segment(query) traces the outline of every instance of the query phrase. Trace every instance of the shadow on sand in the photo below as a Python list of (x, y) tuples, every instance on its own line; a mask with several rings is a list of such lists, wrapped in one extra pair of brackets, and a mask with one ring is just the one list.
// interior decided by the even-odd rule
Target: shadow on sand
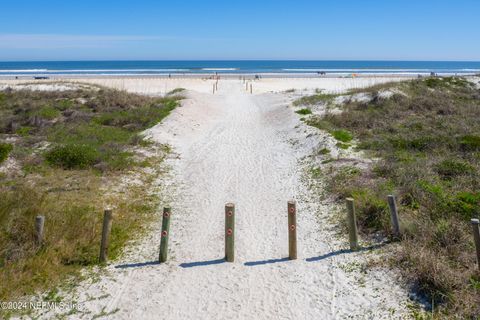
[(389, 243), (388, 242), (384, 242), (384, 243), (377, 244), (366, 247), (362, 247), (357, 250), (353, 251), (349, 249), (343, 249), (335, 251), (322, 255), (305, 259), (308, 262), (314, 262), (319, 261), (335, 256), (343, 254), (351, 253), (356, 252), (368, 251), (373, 250), (384, 246)]
[(272, 259), (256, 261), (248, 262), (244, 263), (245, 266), (255, 266), (269, 264), (277, 263), (282, 262), (289, 261), (289, 258), (279, 258), (275, 259)]
[[(325, 259), (343, 254), (373, 250), (385, 246), (389, 242), (385, 242), (365, 247), (363, 247), (355, 251), (348, 249), (343, 249), (335, 251), (315, 257), (308, 258), (304, 259), (308, 262), (313, 262), (320, 261)], [(221, 264), (226, 262), (224, 258), (211, 260), (186, 263), (181, 263), (179, 266), (183, 268), (188, 268), (205, 266)], [(246, 266), (255, 266), (278, 263), (289, 261), (288, 257), (283, 258), (279, 258), (263, 260), (247, 262), (243, 264)], [(148, 266), (159, 265), (159, 261), (150, 261), (146, 262), (133, 263), (129, 264), (116, 265), (115, 268), (121, 269), (132, 268), (139, 268)]]
[(205, 266), (212, 265), (221, 264), (225, 262), (225, 259), (223, 258), (219, 259), (217, 259), (205, 261), (201, 261), (188, 263), (183, 263), (179, 265), (180, 267), (185, 268), (189, 268), (201, 266)]
[(115, 268), (123, 269), (128, 268), (137, 268), (154, 265), (158, 265), (160, 264), (159, 261), (150, 261), (148, 262), (141, 262), (137, 263), (125, 264), (115, 266)]

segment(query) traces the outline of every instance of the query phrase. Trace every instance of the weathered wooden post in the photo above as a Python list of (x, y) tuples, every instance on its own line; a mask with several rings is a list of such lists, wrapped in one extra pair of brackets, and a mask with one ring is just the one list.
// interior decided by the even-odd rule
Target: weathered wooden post
[(213, 84), (212, 94), (215, 94), (215, 84)]
[(250, 92), (252, 95), (253, 91), (253, 86), (254, 85), (250, 84)]
[(44, 225), (45, 217), (43, 216), (36, 216), (35, 223), (35, 230), (36, 242), (37, 246), (42, 246), (44, 237)]
[(288, 202), (288, 217), (289, 251), (289, 260), (293, 260), (297, 259), (297, 242), (296, 231), (297, 227), (296, 220), (296, 202), (293, 200), (289, 201)]
[(234, 262), (234, 246), (235, 224), (235, 207), (233, 203), (227, 203), (225, 206), (225, 260), (228, 262)]
[(246, 87), (245, 85), (245, 90), (248, 91), (248, 82), (245, 83)]
[(104, 212), (104, 217), (102, 231), (102, 235), (99, 260), (101, 264), (107, 261), (108, 253), (109, 240), (111, 231), (112, 223), (112, 217), (113, 219), (112, 210), (107, 208)]
[(354, 203), (354, 199), (352, 198), (347, 198), (346, 200), (347, 212), (348, 210), (347, 218), (347, 222), (349, 231), (349, 235), (350, 249), (352, 250), (356, 250), (359, 248), (358, 245), (358, 235), (356, 219)]
[(471, 221), (473, 232), (474, 240), (476, 249), (477, 261), (478, 267), (480, 271), (480, 228), (479, 223), (480, 223), (479, 219), (471, 219)]
[(393, 231), (394, 237), (398, 238), (399, 236), (400, 238), (400, 228), (398, 216), (398, 211), (396, 203), (395, 196), (393, 195), (388, 195), (388, 202), (390, 210), (391, 216), (391, 220)]
[(161, 237), (160, 250), (159, 259), (160, 263), (165, 262), (167, 261), (168, 251), (168, 247), (169, 229), (171, 212), (171, 208), (167, 207), (165, 207), (163, 211), (162, 226)]

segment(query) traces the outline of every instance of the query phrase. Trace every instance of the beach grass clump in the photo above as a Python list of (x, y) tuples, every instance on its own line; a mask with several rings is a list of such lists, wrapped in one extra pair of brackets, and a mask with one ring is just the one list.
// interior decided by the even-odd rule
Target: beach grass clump
[(183, 88), (176, 88), (172, 90), (167, 93), (167, 95), (175, 95), (179, 93), (183, 92), (187, 89)]
[(303, 115), (307, 115), (312, 114), (312, 113), (311, 109), (307, 108), (303, 108), (301, 109), (300, 109), (296, 111), (294, 111), (298, 114)]
[[(369, 102), (348, 101), (341, 107), (342, 113), (328, 113), (323, 117), (312, 117), (307, 123), (341, 137), (339, 143), (346, 143), (353, 135), (358, 142), (357, 147), (378, 160), (368, 168), (352, 172), (339, 163), (328, 184), (328, 189), (340, 199), (355, 197), (360, 230), (368, 236), (377, 231), (392, 237), (387, 202), (387, 194), (395, 194), (399, 208), (403, 237), (397, 251), (391, 258), (393, 263), (400, 268), (417, 292), (433, 303), (435, 317), (474, 319), (480, 314), (479, 275), (477, 268), (470, 223), (470, 218), (480, 218), (480, 121), (480, 98), (478, 90), (465, 79), (453, 77), (419, 79), (388, 86), (403, 94), (395, 94), (388, 99), (374, 99)], [(366, 89), (375, 96), (375, 89)]]
[(0, 164), (5, 161), (8, 157), (14, 146), (8, 143), (0, 143)]
[(331, 101), (337, 96), (336, 94), (316, 93), (316, 94), (308, 96), (301, 97), (301, 98), (294, 101), (293, 104), (295, 106), (301, 106), (316, 105), (326, 103)]
[[(144, 222), (153, 217), (159, 201), (158, 196), (149, 194), (148, 189), (154, 177), (144, 171), (145, 167), (159, 164), (168, 150), (144, 139), (141, 132), (161, 121), (179, 104), (179, 96), (153, 98), (100, 87), (93, 88), (84, 87), (78, 90), (50, 92), (22, 90), (9, 90), (1, 92), (0, 115), (0, 142), (9, 137), (15, 139), (13, 144), (0, 143), (0, 159), (5, 160), (7, 156), (15, 160), (16, 167), (0, 177), (0, 301), (13, 301), (35, 292), (52, 288), (71, 276), (78, 275), (82, 267), (97, 264), (103, 210), (106, 203), (113, 206), (115, 215), (110, 242), (109, 257), (114, 258), (120, 254), (125, 243), (146, 228)], [(45, 215), (45, 241), (41, 247), (35, 243), (34, 222), (37, 215)], [(141, 183), (137, 185), (125, 182), (126, 173), (135, 174)], [(139, 148), (154, 148), (156, 156), (146, 156), (138, 151)], [(2, 310), (0, 317), (7, 318), (9, 314)]]
[(335, 139), (341, 142), (346, 143), (350, 142), (353, 138), (352, 134), (347, 130), (341, 129), (337, 130), (333, 130), (332, 134)]

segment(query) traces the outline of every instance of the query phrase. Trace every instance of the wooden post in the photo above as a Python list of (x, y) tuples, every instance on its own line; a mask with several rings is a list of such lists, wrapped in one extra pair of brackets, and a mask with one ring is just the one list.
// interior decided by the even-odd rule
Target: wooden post
[(253, 86), (254, 85), (250, 84), (250, 92), (252, 95), (253, 91)]
[(235, 225), (235, 207), (233, 203), (227, 203), (225, 206), (225, 260), (228, 262), (234, 262), (234, 247)]
[(471, 219), (471, 221), (473, 232), (474, 240), (476, 249), (477, 261), (478, 267), (480, 271), (480, 228), (479, 223), (480, 223), (479, 219)]
[(168, 251), (169, 228), (170, 223), (171, 209), (172, 208), (166, 207), (165, 207), (163, 211), (162, 226), (161, 237), (160, 250), (159, 259), (160, 263), (165, 262), (167, 261)]
[(296, 202), (293, 200), (289, 201), (288, 202), (288, 224), (289, 246), (289, 260), (293, 260), (297, 259), (297, 242), (296, 231), (297, 227), (296, 220)]
[(388, 202), (390, 210), (391, 216), (391, 220), (393, 231), (394, 237), (400, 237), (400, 228), (398, 216), (398, 211), (396, 203), (395, 196), (393, 195), (388, 195)]
[(218, 78), (215, 84), (215, 90), (218, 91)]
[(346, 199), (347, 211), (348, 211), (347, 218), (347, 222), (349, 230), (349, 235), (350, 249), (352, 250), (356, 250), (359, 248), (358, 243), (358, 235), (356, 219), (354, 203), (354, 199), (352, 198), (348, 198)]
[(35, 223), (35, 228), (36, 242), (37, 246), (41, 246), (43, 244), (44, 234), (44, 225), (45, 217), (43, 216), (36, 216)]
[(111, 231), (112, 223), (112, 217), (113, 219), (112, 210), (107, 208), (104, 212), (104, 218), (103, 222), (102, 235), (100, 253), (99, 259), (100, 263), (103, 263), (107, 261), (108, 253), (109, 239)]
[(246, 84), (245, 90), (248, 91), (248, 82), (244, 83)]
[(215, 84), (213, 84), (212, 94), (215, 94)]

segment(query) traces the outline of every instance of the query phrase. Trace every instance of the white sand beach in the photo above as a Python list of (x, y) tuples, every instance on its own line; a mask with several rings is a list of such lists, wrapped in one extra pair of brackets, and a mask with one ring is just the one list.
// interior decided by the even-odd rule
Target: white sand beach
[[(213, 80), (189, 79), (74, 79), (79, 82), (92, 83), (149, 95), (162, 95), (176, 88), (185, 88), (187, 99), (164, 121), (145, 133), (156, 141), (170, 144), (173, 152), (167, 161), (171, 171), (157, 182), (162, 188), (167, 205), (172, 207), (169, 261), (164, 264), (157, 264), (160, 239), (161, 207), (157, 220), (148, 235), (130, 245), (120, 260), (111, 262), (95, 279), (85, 279), (69, 295), (81, 305), (81, 312), (64, 316), (69, 319), (90, 319), (97, 314), (112, 319), (395, 319), (408, 318), (408, 294), (393, 271), (377, 268), (365, 270), (362, 266), (370, 258), (381, 254), (381, 248), (353, 253), (349, 251), (347, 237), (337, 237), (332, 217), (342, 211), (328, 200), (322, 200), (308, 186), (304, 170), (313, 149), (329, 142), (325, 134), (313, 131), (301, 122), (291, 106), (292, 97), (318, 89), (337, 92), (406, 78), (365, 78), (353, 79), (336, 78), (316, 79), (264, 79), (252, 82), (252, 94), (246, 90), (242, 80), (219, 80), (217, 93), (212, 94)], [(228, 201), (236, 204), (236, 257), (233, 263), (224, 262), (224, 206)], [(288, 261), (287, 216), (287, 202), (290, 198), (297, 200), (298, 216), (298, 260)], [(51, 318), (53, 311), (38, 316), (44, 319)], [(283, 93), (294, 88), (296, 93)], [(0, 83), (12, 85), (12, 80)]]

